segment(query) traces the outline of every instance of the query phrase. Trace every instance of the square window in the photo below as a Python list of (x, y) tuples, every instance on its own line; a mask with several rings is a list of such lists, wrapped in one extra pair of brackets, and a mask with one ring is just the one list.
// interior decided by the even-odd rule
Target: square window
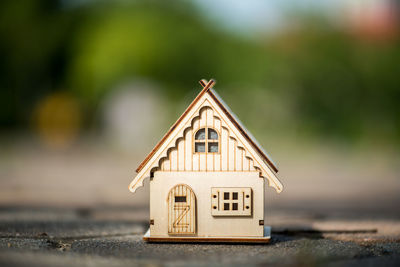
[[(252, 216), (253, 211), (252, 198), (252, 188), (248, 187), (212, 187), (210, 196), (211, 204), (211, 216)], [(246, 198), (247, 194), (250, 197)]]
[(197, 131), (195, 136), (195, 140), (204, 140), (205, 138), (205, 129), (204, 128)]
[(186, 202), (186, 196), (175, 196), (175, 202)]
[(195, 145), (195, 152), (205, 152), (205, 143), (201, 142), (196, 142)]
[(229, 200), (229, 197), (230, 193), (228, 192), (224, 192), (224, 200)]
[(229, 210), (230, 208), (230, 204), (228, 203), (224, 203), (224, 210)]
[(208, 129), (208, 139), (217, 140), (218, 140), (218, 135), (216, 131), (212, 129)]
[(218, 153), (218, 143), (214, 142), (209, 142), (208, 145), (208, 152), (214, 153)]

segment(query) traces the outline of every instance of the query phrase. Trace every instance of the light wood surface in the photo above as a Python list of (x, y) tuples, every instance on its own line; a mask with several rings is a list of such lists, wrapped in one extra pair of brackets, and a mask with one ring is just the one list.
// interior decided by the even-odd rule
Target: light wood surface
[[(152, 236), (164, 237), (168, 237), (168, 227), (170, 224), (168, 215), (170, 202), (168, 197), (172, 189), (179, 185), (183, 184), (190, 185), (190, 187), (196, 197), (196, 235), (198, 238), (205, 237), (239, 237), (243, 236), (254, 237), (260, 237), (264, 236), (264, 227), (259, 225), (259, 221), (264, 219), (264, 179), (260, 178), (258, 172), (166, 172), (158, 171), (150, 181), (150, 219), (154, 221), (154, 225), (150, 225)], [(212, 187), (218, 187), (235, 188), (239, 190), (241, 188), (252, 188), (252, 207), (250, 216), (213, 216), (212, 211)]]
[[(268, 184), (278, 192), (283, 191), (283, 186), (277, 177), (273, 167), (265, 159), (259, 152), (261, 150), (254, 145), (241, 128), (237, 128), (239, 124), (227, 113), (228, 108), (223, 106), (211, 92), (207, 90), (197, 97), (178, 121), (170, 130), (161, 144), (157, 145), (157, 149), (151, 152), (151, 156), (140, 170), (129, 186), (130, 192), (135, 192), (138, 187), (142, 186), (144, 178), (151, 177), (156, 171), (216, 171), (220, 172), (225, 171), (234, 171), (243, 172), (257, 170), (261, 176), (268, 180)], [(197, 130), (208, 127), (218, 130), (219, 136), (219, 153), (194, 153), (194, 146), (193, 135)]]
[(137, 171), (138, 173), (128, 188), (134, 193), (138, 187), (142, 186), (145, 178), (150, 177), (150, 227), (149, 238), (153, 240), (165, 240), (171, 238), (177, 243), (187, 238), (194, 240), (204, 239), (210, 242), (221, 242), (221, 238), (228, 242), (234, 242), (239, 239), (243, 242), (243, 238), (252, 243), (254, 238), (260, 242), (265, 242), (264, 229), (264, 177), (278, 193), (282, 191), (283, 187), (276, 175), (277, 169), (260, 146), (229, 109), (211, 88), (215, 81), (206, 82), (202, 80), (203, 89), (182, 115), (140, 165)]
[(241, 237), (203, 237), (201, 238), (193, 236), (194, 237), (186, 236), (177, 237), (175, 236), (163, 237), (155, 236), (151, 236), (150, 231), (150, 227), (147, 231), (143, 237), (143, 240), (148, 242), (163, 243), (239, 243), (237, 244), (246, 243), (262, 243), (266, 244), (270, 242), (271, 227), (265, 225), (264, 230), (264, 236), (260, 237), (245, 237), (247, 236)]
[(178, 184), (169, 191), (168, 198), (168, 234), (175, 234), (179, 235), (194, 234), (196, 233), (196, 197), (192, 189), (188, 186), (184, 184)]

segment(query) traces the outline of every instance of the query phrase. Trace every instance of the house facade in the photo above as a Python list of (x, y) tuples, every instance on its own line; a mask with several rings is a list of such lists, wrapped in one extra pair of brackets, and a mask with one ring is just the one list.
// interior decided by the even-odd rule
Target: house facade
[(150, 178), (150, 228), (144, 240), (155, 241), (186, 241), (195, 240), (222, 241), (247, 239), (252, 240), (266, 240), (264, 221), (264, 189), (266, 184), (274, 188), (279, 193), (284, 188), (276, 176), (277, 170), (276, 166), (267, 154), (244, 127), (212, 88), (214, 81), (201, 80), (203, 89), (182, 115), (140, 165), (137, 170), (137, 175), (129, 186), (130, 191), (134, 192), (141, 186), (146, 178)]

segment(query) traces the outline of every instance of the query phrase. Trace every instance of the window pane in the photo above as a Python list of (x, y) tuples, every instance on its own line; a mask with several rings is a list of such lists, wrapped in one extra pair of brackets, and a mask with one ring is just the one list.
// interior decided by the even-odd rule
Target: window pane
[(208, 143), (208, 152), (211, 152), (218, 153), (218, 143), (214, 142), (212, 143)]
[(175, 196), (175, 202), (186, 202), (186, 196)]
[(205, 129), (203, 128), (199, 130), (198, 130), (195, 135), (195, 140), (204, 140), (205, 138)]
[[(227, 217), (231, 216), (233, 217), (252, 216), (254, 212), (253, 209), (254, 207), (252, 202), (253, 194), (251, 187), (211, 187), (211, 192), (208, 196), (211, 203), (210, 208), (210, 212), (212, 216), (223, 216)], [(246, 196), (250, 196), (247, 199)], [(221, 184), (222, 186), (225, 184)]]
[(197, 143), (195, 143), (195, 152), (205, 152), (205, 143), (201, 142)]
[(208, 129), (208, 139), (217, 140), (218, 140), (218, 135), (216, 131), (212, 129)]
[(224, 210), (229, 210), (230, 203), (229, 205), (229, 203), (224, 203)]
[(232, 203), (232, 210), (238, 210), (238, 203)]

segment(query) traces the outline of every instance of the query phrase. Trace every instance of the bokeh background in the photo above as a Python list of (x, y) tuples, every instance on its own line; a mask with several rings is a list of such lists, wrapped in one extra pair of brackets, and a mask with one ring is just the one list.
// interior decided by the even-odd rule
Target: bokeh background
[(133, 208), (148, 212), (148, 185), (131, 194), (128, 187), (137, 166), (202, 88), (197, 82), (203, 78), (215, 78), (217, 91), (278, 164), (280, 177), (285, 186), (284, 192), (278, 195), (270, 188), (266, 189), (267, 212), (295, 212), (300, 210), (316, 214), (330, 213), (346, 216), (369, 216), (400, 217), (400, 30), (399, 26), (400, 0), (310, 0), (230, 1), (194, 0), (180, 1), (20, 0), (1, 0), (0, 9), (0, 207), (100, 207), (129, 212)]

